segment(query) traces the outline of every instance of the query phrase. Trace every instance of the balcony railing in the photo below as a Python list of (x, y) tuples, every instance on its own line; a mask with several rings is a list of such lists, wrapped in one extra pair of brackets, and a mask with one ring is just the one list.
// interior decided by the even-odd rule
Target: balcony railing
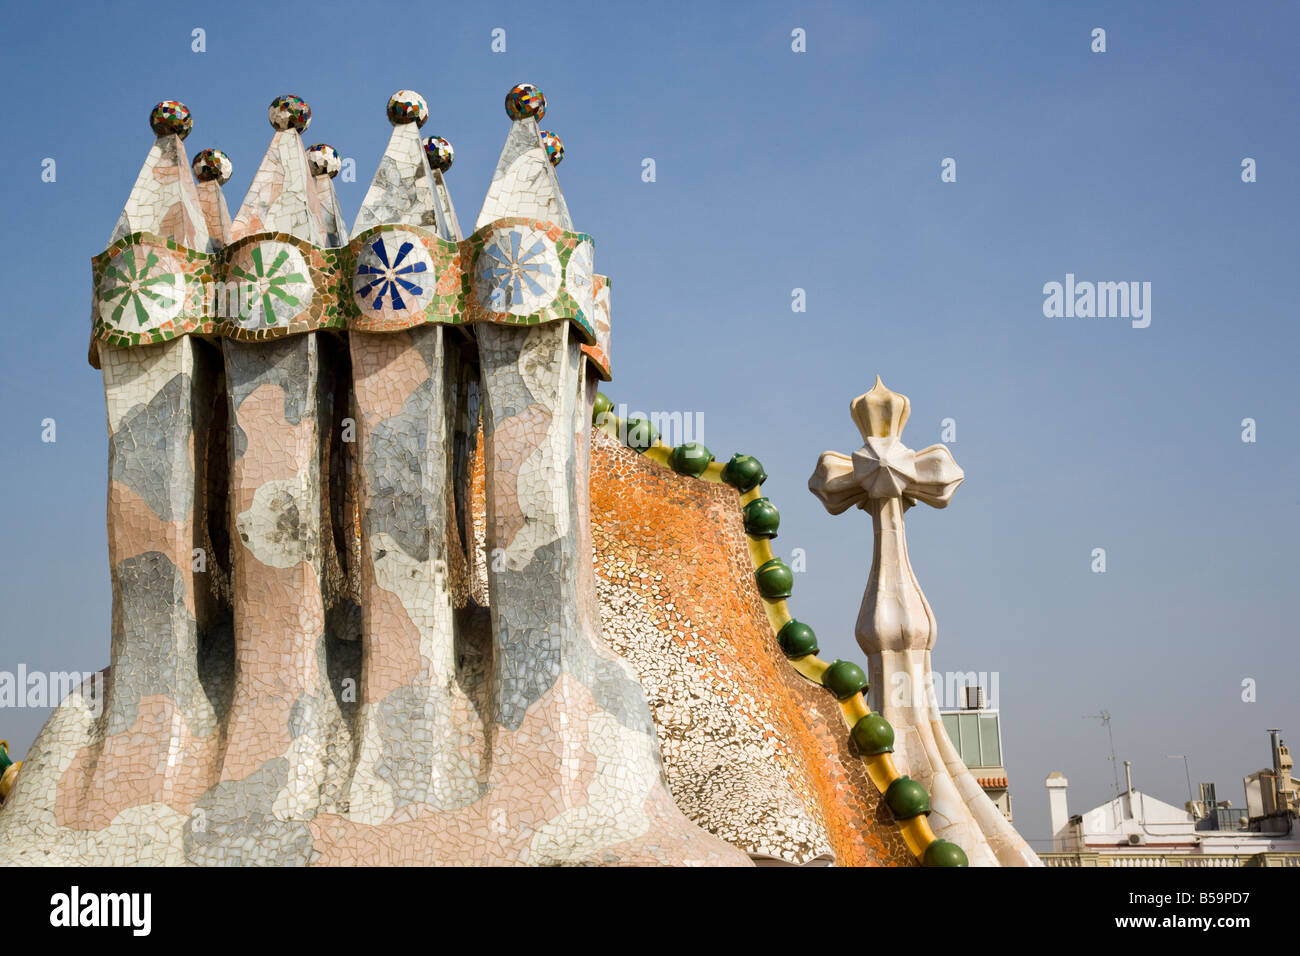
[(1300, 853), (1267, 852), (1252, 854), (1127, 853), (1062, 852), (1039, 853), (1045, 866), (1063, 868), (1096, 867), (1292, 867), (1300, 868)]

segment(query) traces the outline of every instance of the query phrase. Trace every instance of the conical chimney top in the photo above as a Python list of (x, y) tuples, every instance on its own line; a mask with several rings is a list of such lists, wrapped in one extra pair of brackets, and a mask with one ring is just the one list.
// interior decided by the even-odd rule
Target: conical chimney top
[(316, 245), (325, 245), (325, 230), (320, 205), (300, 135), (311, 123), (311, 109), (299, 96), (286, 95), (275, 98), (268, 110), (268, 117), (275, 132), (231, 228), (231, 241), (250, 235), (266, 232), (285, 233)]
[(190, 111), (179, 101), (163, 100), (150, 113), (150, 124), (156, 139), (147, 156), (109, 240), (110, 244), (126, 236), (139, 232), (148, 232), (200, 251), (212, 251), (213, 246), (183, 142), (193, 127)]

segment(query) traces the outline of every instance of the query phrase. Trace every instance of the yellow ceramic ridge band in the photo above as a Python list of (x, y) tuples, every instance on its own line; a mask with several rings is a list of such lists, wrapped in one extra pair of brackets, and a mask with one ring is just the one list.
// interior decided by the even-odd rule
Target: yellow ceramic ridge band
[(606, 413), (598, 427), (602, 429), (606, 434), (613, 438), (618, 439), (622, 424), (621, 419), (611, 413)]
[(764, 563), (774, 558), (769, 539), (763, 538), (758, 538), (747, 536), (750, 555), (756, 569)]
[(863, 717), (868, 716), (871, 712), (861, 692), (857, 692), (852, 698), (840, 702), (841, 710), (847, 724), (850, 729)]
[(891, 755), (887, 753), (873, 756), (865, 757), (864, 760), (868, 773), (879, 792), (883, 794), (891, 783), (900, 776), (892, 761)]
[(812, 654), (789, 661), (796, 671), (809, 680), (819, 685), (822, 683), (822, 676), (830, 665), (813, 654)]
[(927, 817), (923, 814), (899, 823), (900, 830), (909, 847), (918, 859), (923, 857), (926, 849), (936, 838), (928, 823)]
[(789, 611), (785, 600), (769, 601), (764, 598), (765, 610), (770, 624), (777, 633), (792, 617)]
[(659, 445), (654, 445), (644, 451), (643, 455), (648, 458), (657, 462), (662, 465), (668, 466), (672, 449), (667, 446)]

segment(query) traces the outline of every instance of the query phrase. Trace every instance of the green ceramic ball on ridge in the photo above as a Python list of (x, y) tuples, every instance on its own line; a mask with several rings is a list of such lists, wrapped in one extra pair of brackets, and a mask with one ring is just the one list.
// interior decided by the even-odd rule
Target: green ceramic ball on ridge
[(822, 678), (823, 686), (835, 693), (839, 700), (845, 700), (868, 687), (868, 680), (861, 667), (849, 661), (836, 660), (827, 669)]
[(700, 442), (686, 442), (675, 447), (670, 455), (670, 464), (674, 471), (692, 477), (698, 477), (704, 473), (710, 463), (714, 460), (714, 455)]
[(934, 839), (924, 851), (921, 864), (926, 867), (965, 867), (969, 866), (967, 857), (963, 850), (957, 845), (949, 841), (941, 839)]
[(625, 437), (625, 444), (636, 451), (642, 452), (653, 446), (658, 438), (658, 432), (646, 418), (636, 415), (631, 415), (624, 421)]
[(902, 821), (929, 814), (931, 810), (928, 794), (922, 784), (905, 775), (894, 780), (886, 790), (885, 799), (887, 804), (897, 820)]
[(593, 403), (593, 413), (592, 422), (597, 425), (601, 424), (602, 416), (609, 414), (613, 408), (613, 404), (611, 400), (602, 393), (598, 392)]
[(756, 570), (755, 576), (759, 592), (764, 598), (776, 600), (788, 598), (792, 593), (793, 577), (789, 567), (779, 559), (775, 558), (766, 562)]
[(792, 618), (780, 630), (777, 636), (778, 642), (784, 654), (789, 658), (793, 659), (817, 653), (819, 649), (815, 633), (811, 627)]
[(722, 474), (723, 481), (743, 494), (748, 492), (768, 479), (760, 462), (752, 456), (736, 453), (724, 467)]
[(767, 497), (760, 497), (746, 504), (742, 512), (745, 531), (751, 536), (770, 539), (776, 537), (780, 521), (779, 511)]
[(874, 713), (866, 715), (859, 719), (852, 729), (851, 735), (862, 756), (873, 756), (885, 753), (892, 753), (895, 736), (893, 728), (887, 720), (879, 714)]

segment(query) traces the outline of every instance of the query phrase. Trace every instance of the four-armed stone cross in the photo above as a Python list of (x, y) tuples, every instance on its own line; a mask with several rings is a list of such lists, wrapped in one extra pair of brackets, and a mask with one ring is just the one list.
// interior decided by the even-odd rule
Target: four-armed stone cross
[[(851, 402), (851, 414), (865, 442), (851, 457), (835, 452), (823, 452), (808, 486), (832, 514), (840, 514), (855, 505), (871, 514), (875, 530), (873, 563), (855, 633), (872, 666), (873, 706), (890, 718), (887, 698), (894, 685), (885, 686), (880, 669), (886, 657), (904, 663), (898, 656), (932, 649), (935, 635), (934, 616), (915, 578), (907, 554), (903, 512), (918, 500), (939, 508), (946, 507), (965, 475), (945, 446), (936, 444), (917, 452), (902, 444), (900, 436), (910, 413), (909, 399), (887, 389), (878, 377), (873, 389)], [(913, 692), (925, 693), (922, 686), (913, 684)]]
[(822, 454), (808, 486), (831, 514), (839, 515), (854, 505), (871, 514), (874, 528), (873, 560), (855, 631), (856, 639), (868, 658), (869, 703), (896, 728), (896, 761), (901, 771), (924, 783), (932, 797), (931, 825), (937, 834), (966, 848), (971, 864), (1033, 863), (1033, 853), (984, 793), (947, 737), (932, 690), (930, 655), (936, 636), (935, 617), (916, 579), (908, 558), (903, 513), (919, 500), (936, 508), (946, 507), (965, 476), (946, 447), (938, 443), (916, 452), (901, 443), (901, 433), (910, 413), (909, 399), (886, 388), (878, 376), (873, 389), (852, 401), (850, 411), (865, 444), (851, 456), (829, 451)]

